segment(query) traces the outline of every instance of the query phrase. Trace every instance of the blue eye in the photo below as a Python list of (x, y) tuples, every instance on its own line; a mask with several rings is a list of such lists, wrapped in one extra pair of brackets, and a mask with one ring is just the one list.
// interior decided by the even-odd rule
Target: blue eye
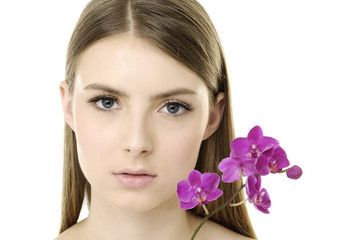
[(113, 109), (119, 109), (120, 107), (117, 102), (117, 99), (113, 97), (107, 96), (98, 96), (93, 98), (92, 98), (87, 101), (93, 103), (94, 103), (98, 109), (102, 110), (109, 111)]
[(161, 109), (161, 111), (174, 116), (180, 115), (187, 111), (192, 111), (192, 109), (190, 105), (186, 103), (175, 101), (168, 101)]
[(167, 110), (170, 114), (176, 114), (181, 110), (182, 113), (184, 110), (185, 109), (178, 104), (174, 103), (171, 103), (166, 106)]
[(114, 106), (115, 102), (115, 100), (110, 98), (104, 98), (104, 99), (97, 101), (96, 104), (100, 107), (106, 109), (110, 109)]

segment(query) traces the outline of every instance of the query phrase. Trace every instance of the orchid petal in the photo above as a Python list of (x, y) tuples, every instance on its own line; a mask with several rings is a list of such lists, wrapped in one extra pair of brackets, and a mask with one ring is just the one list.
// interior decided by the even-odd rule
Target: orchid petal
[(240, 167), (239, 163), (235, 161), (231, 158), (226, 158), (222, 160), (218, 167), (220, 171), (222, 171), (223, 172), (222, 179), (223, 182), (227, 182), (228, 183), (236, 181), (240, 179)]
[(258, 192), (258, 188), (257, 190), (255, 186), (257, 182), (256, 176), (252, 175), (248, 177), (246, 181), (246, 193), (250, 202), (254, 202), (253, 201), (256, 197)]
[(262, 188), (260, 191), (260, 195), (262, 195), (262, 205), (267, 208), (269, 208), (271, 206), (271, 202), (268, 192), (265, 188)]
[(276, 156), (281, 155), (285, 155), (283, 156), (287, 157), (287, 155), (283, 148), (279, 146), (280, 147), (274, 148), (273, 155), (278, 155)]
[(277, 163), (277, 167), (281, 169), (284, 168), (288, 167), (290, 164), (290, 163), (286, 156), (284, 155), (280, 155), (273, 157), (276, 159)]
[(241, 167), (241, 171), (243, 176), (248, 176), (256, 174), (257, 172), (255, 165), (255, 161), (254, 159), (252, 160), (246, 161), (246, 163), (242, 164)]
[(219, 163), (218, 168), (220, 171), (224, 172), (227, 168), (232, 167), (238, 166), (239, 164), (239, 163), (230, 157), (226, 158), (225, 158)]
[(256, 204), (254, 205), (256, 209), (266, 214), (269, 214), (270, 213), (268, 209), (264, 208), (262, 205)]
[(193, 190), (192, 186), (190, 185), (189, 181), (185, 180), (181, 180), (177, 185), (177, 195), (180, 201), (189, 202), (193, 196), (194, 194), (192, 190)]
[(261, 138), (263, 137), (263, 133), (261, 128), (258, 126), (256, 126), (252, 128), (249, 132), (247, 137), (248, 141), (252, 144), (257, 144), (260, 139)]
[(250, 155), (248, 149), (247, 152), (242, 155), (238, 155), (238, 153), (232, 150), (230, 154), (230, 158), (231, 158), (235, 161), (239, 162), (246, 161), (250, 159)]
[(238, 168), (229, 168), (223, 173), (222, 177), (222, 181), (226, 183), (230, 183), (233, 182), (238, 181), (241, 177), (240, 169)]
[(265, 155), (261, 155), (257, 160), (255, 164), (256, 169), (258, 173), (259, 174), (263, 176), (268, 175), (270, 172), (270, 168), (268, 166), (269, 161), (267, 157)]
[(198, 203), (199, 202), (195, 199), (191, 200), (193, 201), (188, 202), (184, 202), (180, 201), (180, 207), (185, 210), (194, 208)]
[(258, 149), (262, 152), (263, 152), (271, 148), (276, 148), (280, 145), (279, 144), (278, 140), (275, 139), (270, 137), (263, 137), (259, 140), (258, 145)]
[(190, 185), (195, 186), (197, 186), (201, 184), (201, 173), (199, 171), (195, 170), (191, 171), (191, 172), (188, 177), (188, 182), (189, 180)]
[(251, 145), (247, 139), (245, 138), (237, 138), (231, 142), (230, 146), (234, 153), (236, 155), (240, 157), (241, 157), (247, 153), (248, 152)]
[(217, 188), (216, 191), (215, 191), (211, 193), (207, 193), (207, 199), (208, 201), (212, 201), (220, 197), (223, 193), (223, 191), (221, 191), (221, 190)]
[(262, 179), (260, 176), (256, 178), (255, 190), (256, 189), (258, 191), (260, 191)]
[[(208, 192), (212, 192), (216, 191), (217, 188), (219, 184), (220, 180), (220, 178), (218, 174), (214, 173), (204, 173), (201, 177), (201, 187), (203, 191)], [(207, 200), (208, 198), (208, 193), (207, 195)]]

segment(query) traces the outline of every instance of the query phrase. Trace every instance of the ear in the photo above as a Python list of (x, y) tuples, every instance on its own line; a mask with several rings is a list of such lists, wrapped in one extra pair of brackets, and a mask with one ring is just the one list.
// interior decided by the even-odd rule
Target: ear
[(225, 104), (224, 100), (225, 96), (226, 95), (222, 92), (221, 92), (217, 94), (216, 98), (215, 103), (211, 112), (209, 118), (206, 130), (204, 135), (203, 140), (205, 140), (209, 137), (216, 131), (220, 124), (223, 117), (223, 115)]
[(73, 119), (72, 102), (72, 98), (69, 92), (69, 86), (67, 82), (66, 81), (62, 81), (59, 86), (62, 104), (64, 116), (64, 119), (70, 127), (74, 130), (73, 125)]

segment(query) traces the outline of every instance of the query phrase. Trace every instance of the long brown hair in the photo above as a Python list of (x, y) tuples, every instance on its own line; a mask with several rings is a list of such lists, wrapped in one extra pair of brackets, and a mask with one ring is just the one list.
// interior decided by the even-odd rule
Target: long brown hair
[[(234, 133), (231, 106), (231, 99), (228, 75), (223, 50), (217, 33), (208, 15), (200, 4), (194, 0), (93, 0), (85, 8), (72, 34), (68, 48), (66, 63), (66, 80), (69, 85), (69, 93), (73, 93), (75, 74), (78, 60), (81, 54), (91, 45), (103, 38), (122, 33), (128, 32), (153, 44), (199, 75), (209, 89), (211, 104), (219, 92), (225, 92), (225, 106), (223, 118), (217, 131), (206, 140), (202, 142), (196, 167), (201, 172), (214, 172), (221, 174), (217, 167), (220, 161), (230, 155), (230, 143), (234, 138)], [(85, 199), (90, 203), (91, 190), (90, 185), (84, 176), (78, 162), (75, 134), (65, 122), (62, 212), (60, 233), (66, 230), (77, 222), (81, 208)], [(228, 207), (212, 216), (212, 220), (234, 231), (246, 236), (255, 238), (256, 236), (250, 221), (245, 204), (238, 207)], [(215, 209), (231, 197), (241, 183), (241, 179), (239, 182), (225, 184), (221, 181), (220, 186), (224, 193), (219, 199), (209, 204), (209, 210)], [(202, 208), (196, 208), (191, 211), (198, 215), (204, 215)], [(235, 199), (241, 202), (244, 198), (243, 192)]]

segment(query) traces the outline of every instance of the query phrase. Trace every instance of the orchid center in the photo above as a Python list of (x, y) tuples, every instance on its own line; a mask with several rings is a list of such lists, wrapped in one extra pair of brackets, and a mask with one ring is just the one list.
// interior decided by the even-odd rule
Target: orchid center
[(265, 194), (265, 192), (261, 192), (259, 196), (255, 198), (254, 203), (257, 203), (262, 202), (263, 199), (262, 198)]
[(258, 158), (260, 154), (260, 152), (256, 145), (254, 143), (251, 147), (250, 152), (249, 151), (251, 158)]
[(203, 190), (199, 187), (196, 188), (197, 191), (195, 195), (197, 201), (200, 202), (200, 203), (205, 201), (207, 197), (204, 191), (201, 191)]
[(270, 165), (270, 171), (273, 172), (276, 170), (277, 166), (277, 162), (275, 160), (271, 162)]
[(270, 172), (274, 173), (278, 173), (282, 171), (282, 166), (280, 169), (278, 166), (278, 162), (277, 164), (276, 160), (273, 161), (269, 163)]

